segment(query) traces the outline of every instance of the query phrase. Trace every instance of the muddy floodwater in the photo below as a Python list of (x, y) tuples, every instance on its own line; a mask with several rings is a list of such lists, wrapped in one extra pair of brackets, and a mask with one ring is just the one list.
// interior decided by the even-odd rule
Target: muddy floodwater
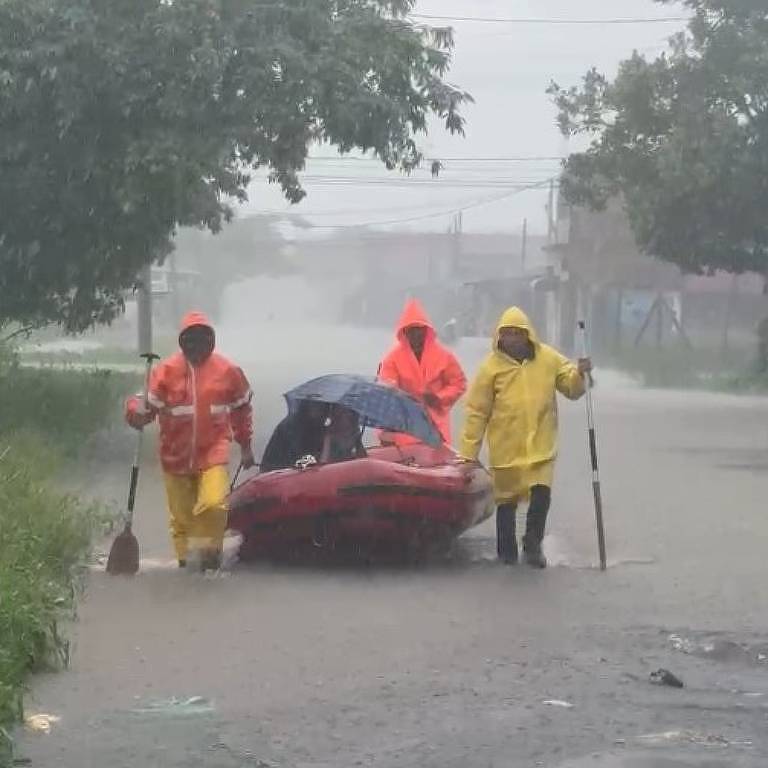
[[(71, 670), (35, 679), (27, 709), (61, 716), (48, 736), (20, 733), (21, 751), (35, 766), (85, 768), (237, 768), (456, 767), (663, 768), (768, 765), (768, 514), (768, 400), (641, 390), (611, 372), (597, 370), (596, 399), (610, 568), (598, 571), (583, 404), (562, 403), (560, 458), (546, 548), (552, 567), (542, 572), (496, 565), (493, 521), (468, 534), (449, 557), (417, 568), (235, 566), (221, 578), (205, 578), (175, 571), (168, 539), (158, 467), (148, 467), (139, 490), (137, 530), (146, 567), (134, 580), (115, 580), (94, 571), (75, 626)], [(322, 372), (373, 372), (391, 336), (326, 326), (250, 326), (234, 315), (218, 329), (222, 350), (242, 363), (256, 390), (257, 449), (282, 414), (281, 391)], [(117, 448), (85, 478), (94, 494), (121, 500), (127, 473)], [(465, 340), (456, 348), (471, 373), (487, 347), (484, 340)], [(685, 683), (682, 689), (650, 684), (649, 674), (666, 668)]]

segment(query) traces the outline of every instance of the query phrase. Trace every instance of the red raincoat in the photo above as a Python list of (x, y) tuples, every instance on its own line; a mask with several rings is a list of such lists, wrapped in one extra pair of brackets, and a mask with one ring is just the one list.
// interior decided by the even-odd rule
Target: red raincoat
[[(406, 305), (397, 326), (397, 343), (384, 359), (379, 367), (379, 378), (398, 387), (422, 402), (426, 392), (438, 397), (439, 405), (433, 407), (424, 405), (447, 445), (451, 444), (450, 410), (466, 391), (467, 385), (464, 373), (456, 357), (438, 341), (436, 332), (418, 300), (410, 300)], [(410, 326), (421, 326), (427, 328), (427, 335), (421, 359), (417, 359), (405, 335), (405, 329)], [(393, 441), (401, 445), (415, 442), (414, 438), (406, 435), (383, 433), (382, 440)]]
[[(160, 455), (163, 468), (168, 473), (179, 475), (194, 474), (214, 466), (228, 464), (229, 449), (233, 436), (237, 443), (244, 447), (250, 446), (252, 431), (251, 389), (242, 370), (215, 352), (201, 364), (194, 366), (179, 352), (157, 365), (151, 377), (148, 408), (144, 407), (141, 396), (130, 398), (126, 405), (126, 420), (133, 426), (143, 426), (158, 418), (160, 427)], [(190, 313), (184, 319), (181, 331), (200, 325), (213, 328), (202, 313)]]

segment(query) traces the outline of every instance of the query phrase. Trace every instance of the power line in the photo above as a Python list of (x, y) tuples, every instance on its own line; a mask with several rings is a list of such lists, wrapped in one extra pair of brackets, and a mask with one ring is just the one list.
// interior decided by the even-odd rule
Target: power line
[(578, 19), (554, 18), (502, 18), (467, 16), (449, 16), (426, 14), (410, 14), (409, 18), (420, 19), (430, 21), (466, 22), (508, 24), (568, 25), (618, 25), (674, 23), (687, 22), (692, 18), (683, 16), (634, 18), (605, 18), (601, 19), (591, 18)]
[[(567, 158), (561, 155), (553, 156), (539, 156), (531, 155), (529, 156), (446, 156), (424, 158), (425, 162), (429, 162), (433, 160), (438, 160), (442, 162), (527, 162), (550, 161), (560, 161)], [(381, 159), (374, 157), (346, 156), (308, 156), (307, 161), (338, 162), (367, 162), (382, 163)]]
[[(411, 13), (406, 18), (411, 19), (418, 19), (448, 21), (463, 21), (487, 23), (526, 24), (565, 25), (642, 24), (653, 24), (691, 21), (691, 17), (681, 16), (655, 17), (605, 18), (600, 19), (596, 18), (571, 19), (557, 18), (528, 18), (524, 17), (514, 18), (494, 18), (467, 16), (455, 16)], [(286, 13), (304, 13), (307, 9), (288, 7), (281, 3), (258, 3), (251, 6), (251, 9), (268, 10), (276, 10)], [(391, 21), (399, 21), (400, 17), (393, 17)]]
[[(404, 211), (412, 213), (420, 211), (426, 212), (431, 211), (437, 216), (445, 216), (457, 209), (451, 208), (446, 215), (445, 205), (451, 203), (459, 207), (466, 203), (460, 198), (446, 201), (435, 201), (422, 205), (405, 205), (382, 208), (378, 206), (374, 209), (370, 208), (352, 208), (299, 212), (276, 209), (261, 209), (256, 213), (248, 213), (248, 218), (263, 216), (271, 216), (292, 219), (335, 218), (368, 215), (379, 213), (392, 214)], [(436, 207), (440, 210), (435, 211)]]
[(454, 189), (523, 190), (539, 184), (546, 184), (552, 176), (552, 170), (541, 169), (541, 175), (535, 174), (527, 178), (518, 178), (499, 176), (450, 177), (444, 176), (437, 179), (412, 177), (400, 178), (361, 176), (303, 175), (300, 180), (308, 187), (324, 187), (336, 189), (374, 188), (378, 190), (404, 190), (435, 193)]
[[(286, 218), (304, 219), (317, 218), (334, 218), (367, 215), (374, 213), (394, 213), (404, 211), (427, 211), (432, 210), (441, 205), (440, 201), (424, 205), (417, 205), (385, 207), (386, 208), (377, 207), (375, 211), (370, 208), (345, 209), (310, 211), (304, 213), (275, 209), (263, 209), (255, 214), (249, 214), (248, 218), (260, 216), (272, 216)], [(443, 215), (443, 207), (437, 214)], [(461, 204), (461, 200), (457, 200), (455, 204)]]
[[(654, 24), (690, 21), (692, 17), (681, 16), (655, 17), (605, 18), (587, 18), (579, 19), (521, 17), (517, 18), (494, 18), (467, 16), (456, 16), (410, 13), (405, 19), (417, 19), (447, 21), (463, 21), (487, 23), (522, 24), (561, 25)], [(283, 3), (260, 3), (251, 5), (251, 9), (268, 10), (276, 10), (286, 13), (302, 14), (307, 10), (303, 8), (286, 7)], [(393, 16), (389, 21), (400, 21), (403, 17)]]
[(550, 184), (550, 179), (545, 181), (534, 184), (499, 195), (479, 199), (451, 209), (435, 213), (398, 219), (393, 219), (382, 221), (372, 221), (349, 225), (309, 225), (304, 228), (325, 230), (340, 229), (351, 229), (375, 226), (386, 226), (411, 223), (437, 218), (477, 208), (507, 199), (522, 192), (537, 189), (541, 189)]
[[(263, 209), (256, 213), (249, 214), (244, 218), (252, 218), (262, 216), (272, 216), (286, 218), (305, 219), (331, 217), (346, 217), (371, 213), (371, 209), (360, 209), (346, 208), (344, 209), (298, 212), (276, 209)], [(435, 201), (425, 205), (417, 205), (399, 206), (383, 208), (377, 207), (377, 212), (415, 211), (421, 210), (428, 211), (442, 204), (446, 201)], [(551, 178), (516, 188), (514, 192), (533, 190), (546, 187), (550, 183)], [(437, 217), (446, 215), (463, 210), (461, 200), (456, 200), (456, 207), (447, 211), (443, 208), (433, 214)], [(356, 224), (351, 226), (366, 226)]]
[(414, 190), (427, 188), (431, 191), (454, 189), (524, 189), (533, 184), (543, 183), (541, 179), (515, 180), (494, 179), (484, 180), (456, 180), (458, 181), (417, 179), (406, 180), (362, 178), (341, 178), (304, 176), (301, 181), (308, 186), (343, 187), (373, 187), (385, 189), (406, 189)]

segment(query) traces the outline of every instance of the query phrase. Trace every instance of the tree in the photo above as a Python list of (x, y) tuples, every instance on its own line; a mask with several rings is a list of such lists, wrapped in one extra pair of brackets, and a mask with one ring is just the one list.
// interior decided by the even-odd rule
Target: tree
[(581, 87), (564, 89), (553, 83), (549, 91), (559, 109), (559, 125), (565, 136), (586, 135), (591, 141), (588, 150), (568, 157), (561, 182), (567, 201), (601, 211), (613, 196), (622, 200), (640, 248), (692, 272), (706, 272), (721, 268), (737, 272), (768, 269), (768, 35), (768, 8), (764, 0), (685, 0), (693, 14), (686, 31), (671, 39), (670, 51), (650, 62), (636, 52), (622, 64), (613, 83), (593, 69), (585, 75)]
[(0, 309), (0, 324), (58, 322), (71, 331), (108, 321), (121, 311), (123, 291), (131, 286), (140, 267), (167, 254), (176, 225), (204, 226), (215, 232), (232, 216), (227, 200), (244, 200), (251, 171), (264, 166), (289, 200), (297, 203), (305, 195), (298, 179), (312, 144), (329, 143), (345, 153), (357, 148), (374, 153), (388, 168), (409, 171), (422, 160), (414, 136), (426, 130), (430, 114), (440, 116), (448, 132), (463, 133), (461, 106), (470, 96), (445, 82), (453, 46), (450, 30), (426, 28), (406, 20), (415, 0), (59, 0), (0, 0)]

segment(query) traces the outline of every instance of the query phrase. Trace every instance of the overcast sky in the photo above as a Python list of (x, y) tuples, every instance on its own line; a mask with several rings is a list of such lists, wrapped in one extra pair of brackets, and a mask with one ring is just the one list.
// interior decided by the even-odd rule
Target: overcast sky
[[(593, 65), (612, 76), (619, 62), (635, 49), (653, 58), (663, 51), (667, 38), (684, 26), (682, 22), (616, 25), (512, 24), (455, 21), (456, 43), (455, 62), (448, 79), (471, 93), (477, 102), (465, 110), (468, 122), (466, 139), (451, 137), (435, 126), (420, 142), (428, 155), (442, 158), (551, 157), (563, 155), (569, 149), (554, 124), (555, 111), (545, 91), (552, 78), (562, 85), (573, 85)], [(375, 162), (321, 159), (310, 164), (305, 175), (309, 197), (297, 207), (289, 207), (274, 188), (260, 180), (252, 186), (251, 201), (242, 212), (285, 211), (304, 214), (316, 228), (315, 236), (335, 236), (339, 226), (380, 223), (390, 229), (446, 231), (452, 210), (471, 205), (463, 214), (464, 231), (486, 232), (519, 230), (525, 216), (533, 232), (545, 232), (546, 180), (556, 174), (559, 164), (552, 160), (488, 162), (481, 160), (448, 161), (440, 180), (432, 182), (427, 172), (407, 178), (384, 171)], [(685, 15), (680, 6), (664, 6), (647, 0), (420, 0), (416, 12), (446, 16), (557, 19), (654, 18)], [(542, 182), (542, 189), (519, 192), (515, 186)], [(327, 158), (335, 153), (327, 147), (314, 153)]]

